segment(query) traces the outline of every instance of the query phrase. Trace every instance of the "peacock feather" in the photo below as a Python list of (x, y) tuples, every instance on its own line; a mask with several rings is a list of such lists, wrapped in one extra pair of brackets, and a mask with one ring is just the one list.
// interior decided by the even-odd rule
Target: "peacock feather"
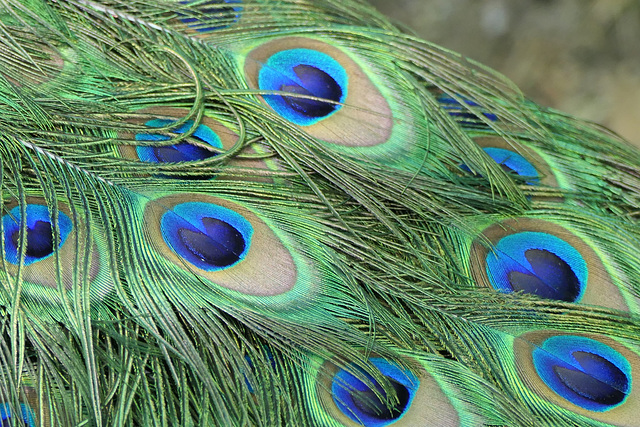
[(5, 0), (0, 6), (0, 249), (1, 267), (0, 410), (2, 425), (51, 426), (640, 426), (636, 412), (640, 409), (640, 153), (609, 131), (531, 103), (504, 77), (465, 58), (401, 32), (361, 0), (101, 0)]

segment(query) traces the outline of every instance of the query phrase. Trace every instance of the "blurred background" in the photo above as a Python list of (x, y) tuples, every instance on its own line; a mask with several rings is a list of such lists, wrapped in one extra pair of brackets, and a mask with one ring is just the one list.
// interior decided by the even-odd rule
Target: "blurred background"
[(463, 54), (500, 72), (516, 83), (527, 97), (537, 102), (604, 125), (640, 147), (640, 0), (369, 0), (383, 13), (404, 29), (432, 42)]

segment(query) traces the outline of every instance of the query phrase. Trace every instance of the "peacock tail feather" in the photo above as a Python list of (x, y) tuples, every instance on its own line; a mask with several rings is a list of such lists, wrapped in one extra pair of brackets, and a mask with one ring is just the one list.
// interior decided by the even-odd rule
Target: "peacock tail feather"
[(0, 6), (0, 259), (0, 413), (3, 425), (65, 426), (637, 426), (640, 403), (640, 172), (640, 153), (611, 132), (532, 103), (501, 75), (454, 53), (402, 33), (361, 0), (136, 0), (5, 0)]

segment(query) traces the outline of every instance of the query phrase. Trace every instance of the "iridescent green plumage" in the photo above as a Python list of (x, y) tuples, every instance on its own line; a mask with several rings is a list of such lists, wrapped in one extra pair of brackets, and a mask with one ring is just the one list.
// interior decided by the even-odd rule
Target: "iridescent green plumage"
[(638, 391), (640, 236), (640, 157), (637, 151), (604, 130), (530, 103), (504, 78), (452, 53), (403, 34), (361, 1), (142, 1), (6, 1), (0, 8), (0, 150), (3, 214), (0, 306), (3, 312), (0, 379), (2, 417), (31, 425), (265, 425), (452, 425), (633, 425)]

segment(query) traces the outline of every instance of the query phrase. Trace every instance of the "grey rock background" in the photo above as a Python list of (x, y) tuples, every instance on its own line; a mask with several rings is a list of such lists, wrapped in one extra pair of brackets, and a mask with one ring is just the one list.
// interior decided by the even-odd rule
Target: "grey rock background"
[(370, 0), (378, 9), (408, 31), (414, 30), (420, 37), (463, 54), (500, 72), (516, 83), (526, 96), (537, 102), (607, 126), (640, 147), (640, 0)]

